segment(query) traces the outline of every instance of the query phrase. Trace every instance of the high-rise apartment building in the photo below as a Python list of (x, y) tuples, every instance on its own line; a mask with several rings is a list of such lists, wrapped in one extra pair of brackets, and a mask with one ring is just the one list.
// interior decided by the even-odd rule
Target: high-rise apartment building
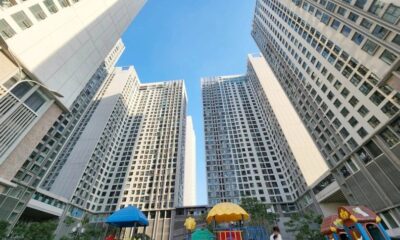
[(145, 232), (154, 239), (170, 239), (170, 230), (175, 207), (183, 205), (183, 198), (186, 121), (186, 94), (183, 81), (174, 81), (146, 84), (141, 84), (133, 67), (114, 68), (109, 78), (104, 83), (79, 123), (74, 130), (42, 184), (46, 191), (40, 189), (39, 193), (47, 192), (66, 200), (68, 205), (65, 209), (65, 216), (81, 217), (85, 214), (90, 216), (90, 221), (104, 221), (104, 217), (116, 210), (132, 204), (139, 208), (148, 215), (150, 225)]
[(320, 192), (329, 187), (336, 180), (348, 202), (355, 205), (363, 204), (379, 212), (390, 229), (400, 227), (400, 143), (400, 119), (399, 115), (400, 99), (400, 32), (399, 28), (400, 14), (400, 2), (393, 0), (318, 0), (257, 0), (252, 34), (279, 82), (314, 140), (330, 169), (331, 175), (322, 180), (313, 190)]
[(124, 49), (118, 49), (120, 37), (144, 4), (146, 0), (113, 0), (109, 1), (83, 0), (51, 0), (39, 1), (5, 0), (0, 2), (0, 130), (0, 192), (3, 197), (0, 203), (0, 218), (7, 220), (13, 225), (20, 216), (32, 194), (50, 166), (48, 159), (53, 159), (84, 110), (105, 77), (107, 65), (113, 65), (114, 57), (112, 52), (108, 57), (109, 51), (116, 51), (114, 55)]
[(0, 174), (5, 186), (15, 174), (51, 125), (63, 111), (71, 109), (74, 101), (121, 36), (143, 5), (146, 0), (114, 0), (105, 2), (93, 0), (72, 1), (66, 0), (27, 1), (13, 0), (0, 1), (0, 40), (2, 68), (0, 69), (1, 111), (0, 127), (2, 134), (0, 141)]
[(196, 137), (194, 129), (192, 116), (188, 116), (186, 124), (186, 139), (185, 150), (184, 173), (184, 191), (183, 206), (195, 206), (197, 203), (196, 195), (197, 189), (197, 181), (196, 176), (197, 178), (196, 145)]
[(206, 78), (202, 79), (202, 88), (205, 140), (208, 187), (208, 199), (211, 206), (225, 201), (239, 203), (242, 198), (256, 198), (265, 203), (272, 204), (275, 211), (282, 213), (297, 211), (296, 200), (307, 191), (306, 183), (283, 132), (264, 91), (259, 79), (250, 62), (249, 63), (248, 73), (244, 75)]
[[(32, 195), (38, 188), (45, 175), (49, 170), (51, 166), (60, 166), (60, 162), (54, 163), (60, 151), (80, 120), (86, 111), (93, 98), (105, 79), (109, 77), (115, 63), (124, 50), (124, 46), (121, 40), (119, 40), (107, 57), (91, 78), (72, 105), (71, 110), (58, 116), (54, 122), (47, 122), (48, 126), (42, 126), (43, 136), (35, 136), (39, 139), (31, 139), (39, 143), (31, 149), (25, 150), (32, 152), (24, 159), (17, 159), (23, 163), (20, 167), (15, 169), (16, 173), (10, 174), (10, 183), (0, 195), (2, 198), (0, 205), (0, 218), (8, 221), (13, 225), (24, 211), (26, 207), (31, 208), (38, 207), (34, 202), (30, 201)], [(6, 174), (9, 171), (3, 163), (0, 167)], [(49, 202), (59, 203), (55, 199), (45, 201)], [(62, 203), (59, 207), (60, 212), (64, 207)], [(43, 194), (35, 193), (36, 197)], [(49, 210), (44, 207), (43, 212)], [(41, 185), (46, 185), (47, 180)]]

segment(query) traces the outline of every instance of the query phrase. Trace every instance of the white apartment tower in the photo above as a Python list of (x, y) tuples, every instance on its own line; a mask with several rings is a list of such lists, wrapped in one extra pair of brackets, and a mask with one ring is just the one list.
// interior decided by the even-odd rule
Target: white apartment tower
[(67, 215), (78, 218), (85, 214), (89, 214), (91, 222), (102, 219), (114, 211), (129, 205), (133, 205), (141, 209), (149, 217), (150, 225), (145, 232), (154, 239), (170, 239), (170, 228), (175, 207), (183, 205), (185, 143), (186, 125), (186, 93), (183, 81), (173, 81), (145, 84), (141, 84), (133, 67), (114, 68), (114, 70), (99, 91), (59, 155), (44, 181), (42, 187), (51, 194), (66, 199), (70, 205), (64, 209)]
[(358, 205), (366, 205), (379, 213), (389, 228), (394, 229), (400, 227), (400, 140), (400, 28), (400, 3), (396, 0), (257, 0), (252, 34), (272, 70), (319, 149), (332, 173), (314, 187), (313, 191), (317, 194), (326, 190), (336, 181), (349, 204)]
[(197, 171), (196, 163), (197, 165), (196, 158), (196, 137), (193, 125), (193, 120), (191, 116), (188, 116), (186, 126), (186, 142), (185, 147), (184, 176), (184, 195), (183, 206), (193, 206), (197, 205), (196, 195), (197, 187), (197, 179), (196, 181), (197, 174), (196, 169)]
[(272, 204), (274, 210), (281, 213), (297, 211), (297, 199), (307, 191), (307, 185), (283, 132), (264, 91), (259, 79), (252, 66), (252, 62), (249, 62), (248, 74), (244, 75), (206, 78), (202, 79), (202, 86), (206, 156), (209, 205), (214, 205), (220, 202), (232, 202), (239, 203), (242, 198), (256, 198), (265, 203)]
[[(105, 1), (87, 0), (47, 0), (43, 1), (3, 0), (0, 4), (0, 140), (0, 191), (2, 196), (8, 196), (0, 202), (0, 219), (5, 219), (13, 225), (21, 214), (30, 198), (51, 164), (45, 159), (50, 153), (55, 154), (62, 148), (62, 144), (71, 130), (64, 130), (65, 125), (72, 127), (85, 109), (87, 105), (107, 74), (107, 67), (114, 64), (123, 48), (119, 40), (122, 34), (145, 3), (145, 0), (109, 0)], [(37, 162), (33, 165), (32, 158), (37, 158)], [(50, 128), (56, 123), (61, 125)], [(54, 135), (57, 139), (48, 139)], [(49, 134), (49, 129), (54, 132)], [(51, 144), (46, 146), (42, 143)]]

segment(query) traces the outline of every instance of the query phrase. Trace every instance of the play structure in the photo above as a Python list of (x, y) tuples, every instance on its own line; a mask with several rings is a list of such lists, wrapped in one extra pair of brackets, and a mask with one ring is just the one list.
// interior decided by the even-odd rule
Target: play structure
[(325, 218), (321, 226), (321, 233), (325, 236), (325, 240), (390, 240), (391, 239), (382, 225), (380, 217), (376, 215), (376, 213), (364, 206), (343, 206), (338, 208), (338, 214), (330, 216)]

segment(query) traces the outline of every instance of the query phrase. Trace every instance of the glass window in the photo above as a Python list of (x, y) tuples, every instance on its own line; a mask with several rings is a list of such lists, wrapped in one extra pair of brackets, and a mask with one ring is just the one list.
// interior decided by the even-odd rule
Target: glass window
[(17, 83), (15, 86), (15, 87), (12, 88), (11, 93), (13, 93), (17, 98), (21, 98), (33, 87), (27, 82)]
[(399, 142), (399, 139), (390, 129), (386, 128), (386, 129), (382, 131), (379, 135), (385, 142), (390, 148)]
[(360, 86), (359, 90), (365, 95), (367, 95), (372, 89), (373, 88), (372, 85), (371, 85), (366, 82), (365, 82)]
[(363, 138), (367, 136), (368, 134), (368, 133), (362, 126), (357, 132), (361, 138)]
[(352, 41), (356, 43), (358, 45), (360, 45), (362, 42), (364, 38), (365, 37), (361, 34), (357, 32), (356, 31), (352, 38)]
[(398, 34), (393, 38), (392, 42), (400, 46), (400, 34)]
[(361, 81), (362, 79), (358, 74), (354, 74), (350, 80), (350, 81), (354, 86), (358, 86), (358, 85)]
[(378, 44), (377, 44), (374, 42), (368, 39), (367, 40), (363, 46), (362, 49), (363, 50), (369, 54), (371, 55), (375, 55), (374, 54), (378, 48)]
[(347, 37), (350, 33), (351, 32), (351, 28), (346, 25), (344, 25), (341, 31), (342, 34)]
[(353, 127), (354, 127), (358, 124), (358, 120), (353, 117), (352, 116), (349, 120), (350, 125)]
[(368, 11), (371, 13), (376, 15), (379, 16), (381, 12), (384, 7), (385, 4), (380, 0), (374, 0), (372, 4), (371, 5), (371, 6)]
[(20, 11), (11, 15), (12, 17), (22, 30), (24, 30), (32, 26), (33, 25), (31, 21), (23, 11)]
[(400, 16), (400, 7), (396, 6), (392, 4), (391, 3), (382, 17), (382, 19), (390, 23), (395, 24), (399, 18)]
[(64, 8), (69, 6), (69, 4), (67, 0), (58, 0), (59, 4)]
[(46, 18), (47, 16), (44, 12), (42, 8), (41, 8), (39, 4), (36, 4), (30, 7), (29, 8), (32, 13), (38, 21), (40, 21)]
[(380, 58), (381, 60), (390, 65), (396, 60), (397, 56), (388, 50), (386, 48), (381, 55)]
[(365, 146), (368, 151), (373, 157), (374, 158), (375, 158), (382, 154), (382, 152), (378, 146), (372, 141), (371, 141), (369, 142), (365, 145)]
[(365, 28), (369, 30), (371, 28), (372, 24), (369, 20), (364, 18), (361, 22), (360, 25)]
[(365, 116), (369, 113), (369, 111), (366, 107), (362, 105), (359, 109), (358, 111), (360, 115), (364, 117)]
[(355, 5), (354, 3), (355, 6), (360, 8), (363, 9), (367, 1), (368, 0), (356, 0)]
[(323, 13), (321, 18), (321, 22), (322, 22), (327, 25), (328, 25), (331, 18), (328, 14), (324, 13)]
[(352, 98), (351, 96), (351, 100), (350, 98), (349, 102), (353, 107), (357, 105), (359, 101), (358, 99), (353, 96)]
[(345, 106), (341, 111), (340, 113), (345, 117), (348, 117), (346, 116), (350, 113), (349, 112)]
[(347, 138), (349, 135), (348, 131), (343, 127), (343, 128), (339, 131), (343, 138)]
[(385, 28), (379, 25), (376, 25), (376, 26), (372, 32), (373, 35), (381, 39), (384, 39), (388, 33), (389, 31)]
[(372, 159), (368, 152), (361, 148), (360, 150), (356, 152), (357, 155), (361, 161), (365, 164), (369, 163)]
[(9, 38), (10, 38), (16, 34), (14, 30), (11, 27), (4, 19), (0, 19), (0, 36), (5, 40)]
[(348, 17), (348, 19), (354, 22), (356, 22), (359, 17), (360, 16), (352, 12), (351, 11)]
[(368, 122), (371, 126), (371, 127), (375, 128), (376, 127), (380, 124), (380, 121), (374, 116), (372, 116), (368, 121)]
[(345, 16), (345, 15), (347, 11), (345, 8), (341, 7), (339, 7), (337, 11), (337, 13), (343, 16)]
[(381, 109), (387, 116), (391, 117), (395, 115), (399, 110), (393, 103), (389, 102), (387, 102)]
[(57, 7), (53, 1), (54, 0), (44, 0), (43, 2), (45, 6), (46, 6), (50, 13), (54, 13), (53, 14), (58, 12), (58, 8)]
[(326, 4), (326, 9), (332, 12), (334, 12), (335, 8), (336, 8), (336, 4), (329, 1), (327, 5)]
[(379, 106), (385, 98), (382, 94), (377, 91), (376, 91), (371, 95), (370, 99), (375, 105)]
[(346, 178), (350, 176), (351, 174), (349, 170), (348, 170), (346, 166), (342, 166), (340, 169), (340, 172), (342, 176)]
[(45, 103), (46, 100), (45, 99), (42, 95), (37, 92), (34, 92), (25, 102), (26, 105), (34, 111), (35, 111), (39, 110), (41, 106)]
[(341, 91), (341, 95), (345, 98), (349, 95), (350, 91), (346, 88), (345, 88)]

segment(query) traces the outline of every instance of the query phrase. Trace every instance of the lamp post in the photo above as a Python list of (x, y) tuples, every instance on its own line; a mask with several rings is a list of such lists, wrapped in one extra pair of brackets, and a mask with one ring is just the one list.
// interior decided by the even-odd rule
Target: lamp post
[(5, 93), (9, 93), (10, 92), (18, 85), (24, 82), (31, 82), (37, 85), (38, 85), (43, 88), (50, 93), (57, 97), (61, 97), (60, 98), (64, 97), (63, 95), (56, 91), (52, 90), (48, 88), (44, 85), (38, 82), (33, 80), (25, 79), (26, 80), (21, 80), (15, 83), (9, 88), (7, 89)]

